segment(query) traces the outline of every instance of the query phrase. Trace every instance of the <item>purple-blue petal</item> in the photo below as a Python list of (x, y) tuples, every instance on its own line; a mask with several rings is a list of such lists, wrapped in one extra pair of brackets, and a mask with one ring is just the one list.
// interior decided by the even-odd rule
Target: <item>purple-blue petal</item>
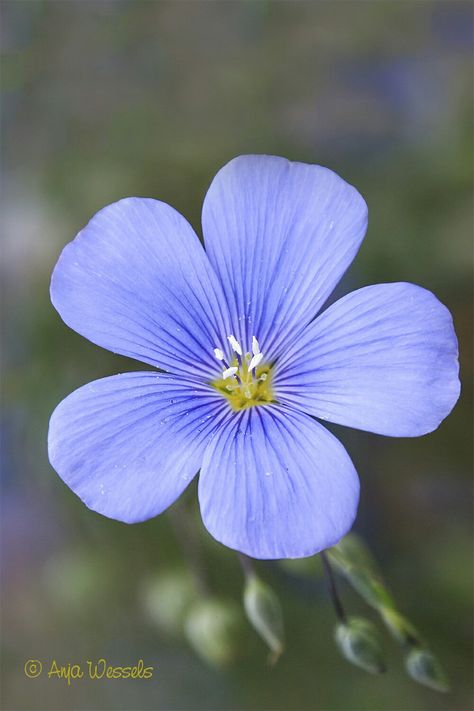
[(262, 155), (248, 155), (235, 158), (218, 172), (209, 189), (204, 202), (202, 220), (205, 243), (210, 260), (220, 277), (232, 317), (234, 333), (249, 351), (252, 337), (256, 336), (266, 357), (272, 359), (282, 353), (291, 338), (310, 322), (330, 294), (353, 259), (365, 234), (367, 223), (367, 207), (359, 193), (333, 172), (321, 166), (292, 162), (279, 157)]
[(218, 394), (203, 386), (194, 386), (172, 376), (150, 372), (135, 372), (105, 378), (85, 385), (66, 397), (57, 407), (51, 417), (48, 438), (49, 458), (53, 467), (68, 486), (92, 509), (108, 517), (131, 523), (145, 520), (160, 513), (176, 500), (200, 468), (205, 449), (213, 433), (228, 412), (228, 405)]
[(433, 431), (454, 407), (460, 391), (457, 341), (450, 312), (431, 292), (410, 283), (393, 283), (369, 286), (351, 293), (334, 303), (306, 328), (277, 365), (274, 382), (278, 400), (303, 410), (321, 419), (389, 436), (418, 436)]
[(112, 351), (170, 371), (206, 378), (214, 376), (219, 370), (212, 348), (223, 346), (230, 331), (229, 316), (223, 292), (199, 240), (187, 221), (170, 206), (153, 199), (127, 198), (108, 206), (96, 214), (74, 240), (65, 247), (54, 270), (51, 285), (51, 299), (62, 318), (70, 327), (93, 342)]
[(203, 522), (213, 537), (225, 545), (253, 557), (264, 559), (307, 557), (333, 545), (350, 530), (356, 513), (359, 491), (358, 477), (353, 465), (342, 444), (321, 425), (303, 414), (274, 404), (245, 410), (228, 419), (206, 450), (199, 480), (199, 498)]

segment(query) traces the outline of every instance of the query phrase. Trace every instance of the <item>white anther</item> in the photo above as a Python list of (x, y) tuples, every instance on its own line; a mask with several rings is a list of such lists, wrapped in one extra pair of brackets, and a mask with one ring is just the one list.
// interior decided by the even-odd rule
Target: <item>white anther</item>
[(254, 356), (258, 356), (256, 355), (260, 354), (260, 349), (259, 344), (255, 336), (253, 336), (252, 341), (252, 352)]
[(251, 371), (259, 365), (263, 358), (263, 354), (262, 353), (258, 353), (253, 356), (253, 357), (250, 362), (248, 368), (249, 372)]
[(214, 351), (215, 356), (217, 360), (221, 361), (224, 360), (224, 354), (222, 350), (218, 348), (215, 348)]
[(230, 344), (232, 348), (238, 355), (242, 356), (243, 351), (239, 343), (233, 335), (231, 335), (227, 337)]
[(237, 367), (230, 367), (223, 371), (223, 372), (222, 376), (223, 380), (233, 376), (237, 373), (238, 369)]

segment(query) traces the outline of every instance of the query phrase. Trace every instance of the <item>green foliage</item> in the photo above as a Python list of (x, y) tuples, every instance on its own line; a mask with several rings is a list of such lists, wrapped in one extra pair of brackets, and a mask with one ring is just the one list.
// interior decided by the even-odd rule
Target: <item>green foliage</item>
[[(387, 629), (397, 642), (405, 649), (409, 650), (405, 660), (406, 669), (412, 679), (437, 691), (446, 691), (448, 687), (447, 679), (438, 660), (426, 646), (414, 625), (396, 609), (394, 599), (387, 589), (375, 561), (362, 540), (354, 534), (350, 534), (328, 552), (329, 558), (336, 568), (371, 607), (377, 610)], [(360, 651), (360, 659), (364, 661), (364, 651), (370, 656), (373, 631), (357, 630), (357, 622), (356, 629), (352, 634), (355, 641), (352, 643), (351, 626), (339, 625), (336, 635), (336, 640), (344, 656), (360, 666), (372, 671), (358, 660), (353, 648)]]

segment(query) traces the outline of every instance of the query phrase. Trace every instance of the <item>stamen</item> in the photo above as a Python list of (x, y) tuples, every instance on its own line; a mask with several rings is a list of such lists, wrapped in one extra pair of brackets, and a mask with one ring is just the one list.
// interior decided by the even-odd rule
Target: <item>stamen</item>
[(215, 348), (214, 351), (215, 357), (220, 361), (221, 361), (225, 369), (230, 369), (230, 367), (226, 360), (225, 360), (223, 351), (219, 348)]
[(238, 355), (242, 356), (243, 352), (241, 347), (239, 343), (233, 335), (231, 335), (227, 337), (232, 348)]
[(262, 353), (258, 353), (254, 355), (249, 364), (248, 369), (249, 373), (251, 371), (259, 365), (263, 358), (263, 354)]
[(251, 352), (244, 351), (241, 345), (234, 335), (228, 335), (227, 339), (233, 351), (228, 363), (225, 356), (225, 350), (217, 347), (213, 349), (215, 358), (220, 361), (222, 374), (219, 378), (211, 383), (217, 390), (224, 394), (229, 401), (233, 410), (237, 411), (258, 405), (273, 402), (273, 393), (271, 387), (271, 368), (269, 364), (265, 365), (263, 352), (261, 353), (259, 344), (255, 336), (252, 337)]
[(238, 371), (238, 367), (230, 367), (223, 371), (222, 377), (223, 379), (224, 380), (235, 375)]

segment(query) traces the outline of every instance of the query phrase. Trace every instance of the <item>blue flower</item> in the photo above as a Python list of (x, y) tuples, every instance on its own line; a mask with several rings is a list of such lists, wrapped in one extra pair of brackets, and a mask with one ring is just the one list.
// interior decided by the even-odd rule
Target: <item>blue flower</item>
[(378, 284), (350, 293), (317, 315), (358, 251), (367, 227), (367, 206), (358, 192), (330, 170), (270, 156), (242, 156), (231, 161), (215, 176), (204, 201), (202, 221), (206, 252), (188, 222), (170, 206), (154, 199), (126, 198), (101, 210), (63, 251), (52, 275), (51, 298), (64, 322), (97, 345), (161, 369), (110, 376), (79, 388), (59, 404), (50, 419), (49, 458), (59, 475), (87, 506), (103, 515), (129, 523), (147, 520), (172, 505), (200, 469), (198, 493), (203, 522), (214, 539), (258, 559), (309, 556), (336, 543), (352, 527), (360, 494), (357, 473), (342, 444), (317, 420), (325, 420), (389, 436), (418, 436), (434, 430), (452, 409), (459, 395), (457, 343), (450, 314), (431, 292), (409, 283)]

